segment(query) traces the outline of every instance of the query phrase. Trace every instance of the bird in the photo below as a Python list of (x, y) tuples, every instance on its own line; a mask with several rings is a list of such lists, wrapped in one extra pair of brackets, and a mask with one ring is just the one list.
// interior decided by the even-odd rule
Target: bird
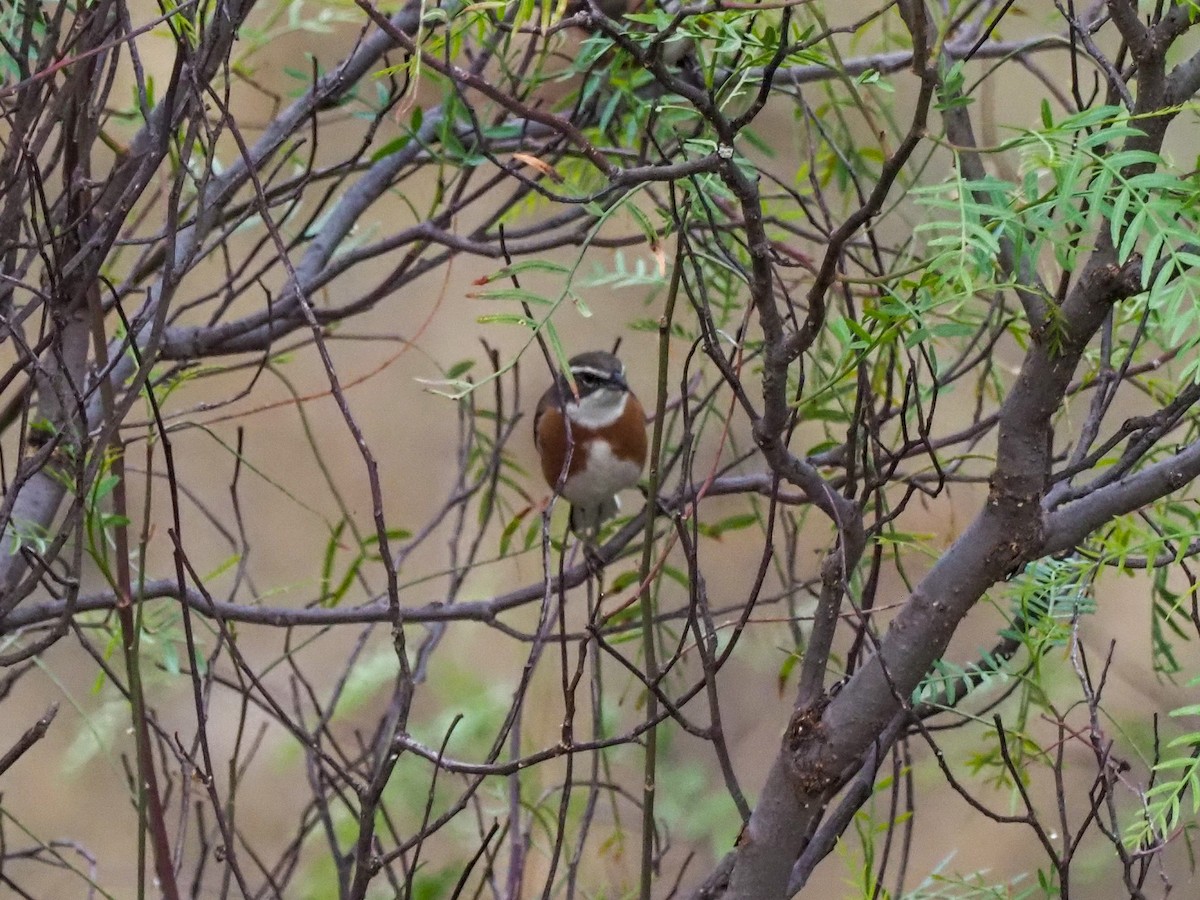
[(572, 532), (587, 544), (593, 543), (603, 523), (618, 513), (617, 492), (637, 485), (646, 460), (647, 439), (644, 409), (626, 382), (624, 365), (613, 353), (592, 350), (572, 357), (567, 364), (576, 389), (562, 373), (538, 401), (533, 424), (535, 443), (546, 482), (571, 505), (570, 524)]

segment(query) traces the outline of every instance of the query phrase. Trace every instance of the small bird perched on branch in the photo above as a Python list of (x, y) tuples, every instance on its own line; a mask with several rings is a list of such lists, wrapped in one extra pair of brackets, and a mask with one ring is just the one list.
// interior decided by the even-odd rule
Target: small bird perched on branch
[(571, 504), (570, 529), (585, 542), (592, 543), (602, 524), (618, 512), (617, 492), (636, 485), (646, 460), (647, 442), (644, 410), (625, 379), (623, 364), (612, 352), (593, 351), (574, 356), (568, 363), (575, 390), (563, 373), (539, 400), (534, 420), (534, 437), (546, 482)]

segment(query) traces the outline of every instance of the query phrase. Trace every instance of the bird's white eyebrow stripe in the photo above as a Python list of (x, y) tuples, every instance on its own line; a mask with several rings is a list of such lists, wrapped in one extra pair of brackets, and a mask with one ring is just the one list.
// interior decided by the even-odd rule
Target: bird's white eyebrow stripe
[(587, 366), (575, 366), (571, 368), (572, 374), (577, 376), (582, 375), (590, 375), (602, 380), (612, 380), (617, 373), (598, 369)]

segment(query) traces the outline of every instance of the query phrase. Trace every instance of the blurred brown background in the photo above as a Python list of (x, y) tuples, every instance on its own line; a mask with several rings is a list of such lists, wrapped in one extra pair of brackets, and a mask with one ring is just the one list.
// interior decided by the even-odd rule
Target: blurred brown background
[[(199, 378), (171, 396), (172, 445), (189, 498), (184, 504), (184, 540), (199, 573), (216, 573), (207, 584), (217, 598), (232, 584), (232, 544), (200, 513), (200, 503), (219, 521), (232, 522), (236, 431), (243, 427), (245, 456), (236, 491), (252, 551), (244, 562), (263, 603), (301, 603), (315, 596), (336, 505), (317, 464), (320, 456), (361, 527), (369, 531), (371, 503), (362, 459), (328, 391), (328, 380), (310, 347), (277, 368), (257, 378), (248, 396), (232, 401), (255, 379), (252, 367)], [(511, 360), (526, 346), (528, 334), (514, 327), (476, 324), (477, 315), (496, 310), (469, 296), (475, 280), (500, 264), (463, 255), (447, 270), (393, 296), (343, 328), (329, 347), (355, 416), (379, 463), (389, 526), (416, 529), (444, 502), (452, 484), (457, 406), (423, 384), (460, 359), (478, 359), (475, 376), (487, 371), (480, 338)], [(12, 817), (4, 835), (11, 845), (25, 842), (14, 822), (42, 839), (71, 838), (97, 858), (96, 881), (115, 897), (133, 896), (136, 822), (120, 755), (132, 753), (127, 709), (76, 643), (66, 639), (45, 655), (5, 702), (0, 745), (7, 746), (53, 702), (61, 711), (45, 740), (0, 781), (0, 802)], [(1037, 868), (1043, 857), (1028, 829), (986, 823), (942, 782), (925, 747), (914, 744), (919, 798), (909, 885), (937, 867), (964, 873), (986, 869), (994, 882)], [(781, 629), (753, 627), (721, 685), (731, 749), (745, 790), (756, 792), (790, 710), (792, 684), (777, 690), (775, 679), (789, 647), (779, 645)], [(1106, 696), (1119, 733), (1122, 710), (1171, 709), (1195, 698), (1191, 690), (1156, 679), (1146, 662), (1150, 654), (1146, 586), (1137, 578), (1109, 581), (1099, 594), (1100, 612), (1081, 626), (1095, 664), (1118, 639)], [(452, 628), (418, 699), (416, 718), (434, 736), (453, 712), (478, 708), (478, 691), (491, 691), (502, 709), (524, 663), (524, 648), (482, 625)], [(661, 800), (668, 821), (677, 808), (676, 857), (698, 851), (684, 883), (698, 879), (736, 835), (735, 810), (723, 793), (716, 765), (704, 747), (682, 738), (670, 742)], [(571, 351), (610, 346), (619, 337), (634, 389), (653, 397), (656, 335), (627, 328), (628, 322), (658, 315), (650, 290), (597, 288), (585, 296), (594, 315), (585, 319), (566, 304), (554, 319)], [(279, 728), (267, 728), (237, 811), (241, 829), (286, 840), (307, 791), (295, 745)], [(254, 79), (285, 102), (298, 83), (280, 75), (283, 67), (330, 66), (352, 47), (362, 18), (350, 5), (312, 6), (333, 18), (326, 34), (275, 25), (267, 46), (254, 57)], [(752, 530), (733, 533), (704, 549), (710, 595), (731, 604), (745, 594), (762, 539)], [(547, 493), (537, 473), (527, 417), (550, 378), (536, 348), (520, 357), (521, 408), (528, 414), (511, 451), (526, 472), (525, 489), (536, 499)], [(902, 527), (951, 542), (984, 495), (982, 485), (974, 494), (958, 489), (953, 499), (912, 504)], [(189, 735), (194, 725), (189, 681), (161, 670), (170, 649), (150, 644), (144, 652), (159, 670), (147, 675), (161, 711), (179, 717), (160, 724)], [(385, 699), (394, 664), (385, 628), (379, 628), (363, 654), (359, 717), (365, 726)], [(463, 599), (490, 596), (542, 577), (537, 550), (471, 572)], [(405, 564), (401, 583), (422, 582), (402, 595), (412, 606), (439, 600), (448, 563), (445, 544), (435, 539)], [(530, 747), (554, 744), (558, 736), (557, 654), (546, 654), (538, 674), (547, 706), (530, 710), (525, 740)], [(1014, 70), (996, 100), (995, 120), (1018, 126), (1036, 121), (1042, 90)], [(1000, 813), (1018, 811), (1012, 793), (981, 788), (986, 774), (970, 775), (971, 732), (942, 735), (954, 771)], [(598, 895), (615, 896), (634, 882), (636, 846), (594, 861), (588, 873)], [(788, 108), (769, 110), (758, 128), (779, 153), (764, 163), (788, 178), (796, 138)], [(806, 896), (858, 896), (848, 880), (857, 863), (852, 843), (820, 869)], [(951, 657), (968, 661), (992, 641), (1000, 615), (981, 606), (954, 641)], [(215, 759), (226, 759), (241, 726), (235, 705), (218, 691), (208, 728)], [(314, 672), (325, 654), (335, 675), (359, 632), (318, 634), (299, 656)], [(413, 222), (409, 206), (398, 198), (375, 206), (359, 229), (376, 234)], [(272, 628), (238, 627), (241, 651), (265, 661), (282, 653), (281, 635)], [(268, 120), (277, 102), (242, 83), (234, 95), (242, 124)], [(1095, 844), (1096, 883), (1076, 886), (1075, 897), (1113, 898), (1111, 849)], [(78, 877), (44, 869), (37, 877), (41, 898), (87, 897)], [(1070, 740), (1067, 771), (1082, 792), (1093, 776), (1090, 751)], [(173, 573), (168, 536), (162, 528), (152, 538), (147, 571), (164, 578)], [(383, 269), (380, 261), (336, 282), (333, 289), (351, 297)], [(1066, 698), (1074, 696), (1072, 668), (1061, 652), (1045, 659)], [(142, 42), (143, 57), (167, 79), (171, 45)], [(1170, 877), (1181, 897), (1193, 890), (1181, 845)], [(537, 610), (525, 607), (507, 618), (516, 628), (533, 629)], [(156, 522), (169, 522), (169, 505), (161, 483), (153, 498)], [(311, 897), (335, 896), (314, 862)], [(281, 697), (288, 693), (286, 666), (267, 675)], [(899, 602), (905, 586), (895, 577), (880, 594)], [(611, 266), (612, 250), (588, 249), (588, 260)], [(714, 520), (738, 501), (708, 500)], [(698, 454), (697, 471), (712, 463), (712, 442)], [(636, 716), (635, 697), (627, 691), (621, 716)], [(252, 712), (244, 732), (253, 734), (267, 719)], [(1041, 66), (1065, 65), (1065, 54), (1044, 54)], [(622, 252), (655, 265), (647, 247)], [(627, 749), (629, 773), (636, 772), (640, 753)], [(824, 539), (818, 533), (810, 550), (814, 567)], [(142, 447), (129, 450), (130, 466), (140, 468)], [(795, 444), (816, 443), (822, 432), (815, 428)], [(677, 373), (686, 347), (679, 344), (672, 360)], [(345, 139), (361, 124), (347, 116)], [(140, 478), (130, 506), (141, 508)], [(1020, 356), (1010, 347), (1001, 351), (1013, 365)], [(462, 757), (476, 758), (469, 744), (457, 748)], [(377, 591), (383, 582), (377, 570), (369, 575)], [(901, 95), (912, 81), (896, 76)], [(743, 428), (737, 446), (752, 446)], [(327, 129), (326, 143), (343, 138)], [(1146, 735), (1127, 735), (1144, 747)]]

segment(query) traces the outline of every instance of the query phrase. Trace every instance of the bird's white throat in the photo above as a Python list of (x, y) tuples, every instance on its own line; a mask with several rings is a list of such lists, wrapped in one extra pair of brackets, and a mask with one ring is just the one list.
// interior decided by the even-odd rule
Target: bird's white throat
[(627, 393), (621, 389), (602, 388), (576, 400), (568, 400), (566, 408), (570, 420), (573, 425), (593, 430), (604, 428), (616, 422), (624, 412), (627, 400)]

